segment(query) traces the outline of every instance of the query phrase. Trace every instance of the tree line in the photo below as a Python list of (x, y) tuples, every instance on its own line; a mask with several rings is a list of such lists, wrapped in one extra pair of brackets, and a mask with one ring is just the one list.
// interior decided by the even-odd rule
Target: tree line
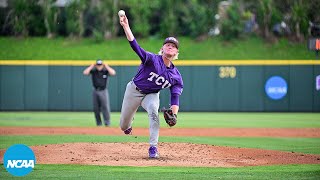
[[(60, 36), (77, 37), (93, 37), (99, 40), (118, 37), (123, 35), (120, 26), (117, 13), (120, 9), (126, 10), (126, 14), (129, 18), (131, 26), (136, 36), (141, 37), (187, 36), (200, 39), (208, 37), (211, 35), (221, 35), (227, 40), (240, 37), (244, 34), (257, 34), (268, 39), (275, 37), (278, 35), (285, 36), (299, 40), (303, 40), (310, 35), (310, 23), (320, 23), (320, 0), (251, 0), (225, 1), (229, 5), (225, 10), (224, 17), (219, 16), (223, 11), (221, 4), (221, 0), (104, 0), (66, 0), (64, 5), (59, 5), (56, 0), (9, 0), (6, 7), (0, 8), (0, 22), (1, 24), (0, 35), (5, 36), (46, 36), (49, 38)], [(209, 33), (215, 30), (214, 28), (218, 28), (221, 33)]]

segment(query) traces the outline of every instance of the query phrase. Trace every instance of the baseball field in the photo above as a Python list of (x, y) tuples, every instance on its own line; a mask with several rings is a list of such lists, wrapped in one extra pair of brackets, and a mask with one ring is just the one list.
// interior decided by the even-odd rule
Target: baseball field
[[(0, 112), (0, 156), (2, 165), (4, 150), (14, 144), (25, 144), (32, 148), (36, 156), (36, 165), (32, 173), (23, 178), (30, 179), (59, 179), (63, 178), (74, 179), (78, 178), (87, 179), (220, 179), (320, 179), (320, 113), (191, 113), (183, 112), (179, 113), (178, 125), (173, 128), (168, 128), (162, 118), (161, 124), (159, 150), (161, 158), (150, 160), (148, 156), (148, 122), (146, 113), (141, 112), (136, 115), (133, 126), (133, 134), (129, 136), (123, 134), (118, 126), (120, 113), (116, 112), (112, 113), (112, 127), (95, 127), (93, 112)], [(8, 179), (13, 178), (1, 164), (0, 179)]]
[[(319, 59), (320, 45), (320, 0), (301, 1), (251, 0), (239, 1), (213, 0), (156, 1), (140, 0), (121, 1), (83, 0), (0, 0), (0, 179), (139, 179), (191, 179), (268, 179), (313, 179), (320, 180), (320, 63)], [(100, 113), (104, 121), (100, 121)]]

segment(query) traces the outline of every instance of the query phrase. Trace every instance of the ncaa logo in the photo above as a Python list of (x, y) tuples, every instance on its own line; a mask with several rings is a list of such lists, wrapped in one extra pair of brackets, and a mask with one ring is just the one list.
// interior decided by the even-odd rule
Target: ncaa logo
[(319, 74), (316, 78), (316, 90), (318, 90), (319, 92), (320, 88), (320, 76)]
[(5, 152), (3, 160), (4, 166), (9, 173), (15, 176), (24, 176), (30, 173), (33, 169), (35, 165), (36, 161), (34, 153), (31, 148), (25, 145), (21, 144), (15, 144), (17, 145), (10, 146)]
[(265, 85), (265, 91), (269, 98), (276, 100), (282, 99), (287, 93), (287, 84), (285, 80), (282, 77), (278, 76), (271, 76), (267, 81)]

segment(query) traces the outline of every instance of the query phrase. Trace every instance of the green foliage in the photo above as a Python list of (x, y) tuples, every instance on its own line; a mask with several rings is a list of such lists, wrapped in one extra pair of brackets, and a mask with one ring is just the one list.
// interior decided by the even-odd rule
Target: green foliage
[(4, 26), (6, 25), (5, 22), (7, 12), (4, 8), (4, 10), (1, 10), (0, 13), (0, 31), (1, 33), (0, 34), (4, 32), (3, 31), (5, 27)]
[(46, 33), (48, 38), (51, 38), (57, 31), (57, 20), (58, 10), (56, 7), (52, 7), (52, 4), (56, 1), (54, 0), (46, 0), (42, 1), (39, 1), (39, 4), (41, 8), (44, 18), (44, 25), (46, 29)]
[(94, 6), (88, 4), (86, 8), (88, 9), (86, 11), (88, 16), (85, 21), (85, 25), (88, 31), (92, 33), (93, 37), (100, 42), (105, 39), (104, 35), (106, 35), (106, 38), (108, 38), (115, 35), (116, 31), (114, 27), (115, 21), (114, 23), (115, 20), (117, 25), (118, 23), (118, 19), (113, 17), (113, 16), (117, 17), (115, 7), (118, 4), (112, 4), (116, 1), (100, 1), (102, 2), (98, 5)]
[(281, 23), (282, 20), (283, 22), (283, 16), (281, 12), (277, 9), (275, 8), (273, 8), (271, 9), (272, 13), (271, 11), (271, 16), (269, 28), (271, 29), (275, 24), (280, 23)]
[(180, 28), (180, 31), (182, 35), (189, 35), (192, 37), (196, 37), (203, 34), (208, 32), (209, 30), (209, 19), (213, 17), (214, 16), (208, 16), (208, 11), (211, 10), (207, 7), (200, 4), (200, 1), (196, 0), (190, 0), (185, 2), (185, 6), (181, 6), (181, 9), (177, 9), (181, 12), (177, 13), (179, 14), (179, 22), (181, 23), (180, 27), (184, 27), (185, 28)]
[(264, 37), (269, 38), (270, 35), (271, 23), (272, 10), (274, 6), (273, 5), (273, 1), (271, 0), (259, 0), (257, 7), (257, 19), (258, 23), (261, 27), (262, 28)]
[(44, 23), (44, 18), (43, 13), (41, 8), (38, 4), (38, 1), (35, 0), (33, 5), (29, 0), (28, 3), (30, 6), (28, 8), (30, 12), (31, 13), (26, 13), (31, 15), (28, 17), (30, 18), (28, 23), (27, 25), (29, 30), (29, 34), (32, 36), (44, 36), (46, 32), (45, 29)]
[(93, 29), (93, 38), (95, 43), (100, 43), (104, 41), (104, 37), (101, 31), (99, 31), (95, 29)]
[(308, 19), (307, 15), (308, 11), (306, 4), (300, 0), (295, 0), (291, 9), (292, 15), (292, 22), (296, 30), (295, 30), (298, 36), (299, 36), (302, 31), (306, 36), (308, 29)]
[[(93, 30), (98, 31), (106, 38), (110, 38), (123, 35), (122, 27), (119, 25), (117, 13), (120, 9), (124, 9), (127, 13), (133, 32), (137, 37), (159, 36), (164, 37), (169, 36), (188, 36), (194, 38), (207, 34), (215, 24), (214, 16), (217, 12), (218, 4), (222, 1), (198, 0), (156, 0), (152, 1), (144, 0), (127, 0), (99, 1), (78, 0), (72, 1), (64, 7), (59, 7), (53, 6), (55, 0), (14, 0), (8, 1), (9, 7), (0, 13), (0, 23), (2, 27), (1, 35), (12, 34), (18, 36), (42, 36), (46, 34), (48, 37), (55, 34), (66, 36), (74, 36), (81, 37), (95, 35)], [(286, 17), (286, 23), (288, 23), (294, 35), (308, 37), (308, 21), (319, 23), (320, 16), (318, 12), (320, 5), (319, 1), (285, 0), (281, 1), (271, 0), (248, 0), (244, 1), (233, 1), (233, 4), (228, 13), (229, 18), (222, 23), (223, 32), (223, 38), (227, 40), (238, 38), (243, 30), (241, 19), (241, 13), (246, 20), (251, 16), (246, 12), (252, 12), (256, 15), (260, 34), (267, 38), (271, 37), (271, 30), (274, 24), (279, 23)]]
[(45, 34), (45, 30), (43, 22), (43, 15), (40, 7), (37, 0), (14, 0), (9, 2), (8, 2), (11, 9), (8, 13), (7, 17), (10, 25), (12, 26), (13, 31), (14, 35), (19, 36), (27, 36), (32, 35), (30, 36), (39, 35), (43, 35)]
[(212, 2), (208, 2), (197, 0), (189, 0), (185, 1), (179, 0), (173, 1), (167, 0), (162, 3), (159, 11), (161, 12), (160, 17), (160, 36), (177, 36), (181, 35), (186, 36), (190, 36), (194, 38), (207, 33), (214, 23), (213, 18), (216, 10), (215, 7), (216, 3)]
[(13, 13), (12, 17), (13, 21), (13, 26), (14, 34), (17, 35), (22, 35), (26, 36), (28, 35), (27, 24), (28, 19), (27, 14), (28, 13), (24, 11), (27, 9), (27, 5), (26, 1), (20, 0), (14, 0), (12, 6), (13, 4)]
[(308, 10), (307, 11), (308, 19), (311, 21), (319, 24), (320, 22), (320, 15), (319, 11), (320, 7), (320, 4), (318, 0), (310, 0), (312, 1), (307, 1), (307, 4), (306, 1), (303, 1), (304, 5), (306, 6)]
[(130, 13), (132, 16), (133, 22), (132, 20), (133, 27), (133, 31), (137, 36), (138, 37), (147, 37), (150, 33), (151, 28), (152, 26), (152, 22), (150, 22), (151, 16), (153, 11), (158, 7), (159, 3), (158, 1), (140, 0), (135, 0), (130, 2), (134, 5), (130, 6)]
[(81, 37), (83, 33), (83, 12), (86, 7), (86, 3), (85, 0), (80, 0), (78, 1), (72, 1), (69, 6), (65, 7), (66, 11), (66, 23), (67, 33), (71, 36), (79, 36)]
[(176, 16), (177, 12), (175, 11), (176, 7), (180, 7), (181, 3), (182, 3), (181, 0), (174, 1), (168, 0), (164, 0), (163, 3), (160, 4), (162, 11), (160, 17), (160, 35), (165, 36), (163, 37), (170, 36), (177, 36), (178, 32), (178, 17)]
[(224, 39), (225, 40), (229, 40), (233, 39), (238, 38), (244, 26), (243, 27), (243, 23), (241, 19), (241, 13), (239, 7), (240, 6), (236, 3), (234, 3), (228, 8), (227, 13), (227, 18), (222, 21), (222, 35)]

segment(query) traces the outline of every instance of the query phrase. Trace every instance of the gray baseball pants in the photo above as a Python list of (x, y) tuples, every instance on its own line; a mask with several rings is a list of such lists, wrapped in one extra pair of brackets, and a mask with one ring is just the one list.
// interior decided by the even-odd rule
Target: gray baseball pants
[(138, 109), (139, 106), (141, 106), (147, 111), (149, 120), (149, 131), (150, 137), (149, 142), (151, 146), (157, 146), (159, 137), (159, 129), (160, 127), (158, 111), (160, 102), (159, 97), (160, 92), (157, 93), (143, 94), (136, 89), (136, 86), (133, 81), (131, 81), (127, 84), (122, 105), (121, 111), (120, 122), (120, 126), (123, 131), (126, 130), (131, 127), (132, 122), (134, 117), (134, 115)]
[(107, 89), (103, 90), (93, 90), (93, 108), (96, 121), (96, 124), (99, 126), (103, 125), (102, 124), (100, 113), (102, 112), (104, 123), (106, 126), (110, 126), (110, 107), (109, 94)]

